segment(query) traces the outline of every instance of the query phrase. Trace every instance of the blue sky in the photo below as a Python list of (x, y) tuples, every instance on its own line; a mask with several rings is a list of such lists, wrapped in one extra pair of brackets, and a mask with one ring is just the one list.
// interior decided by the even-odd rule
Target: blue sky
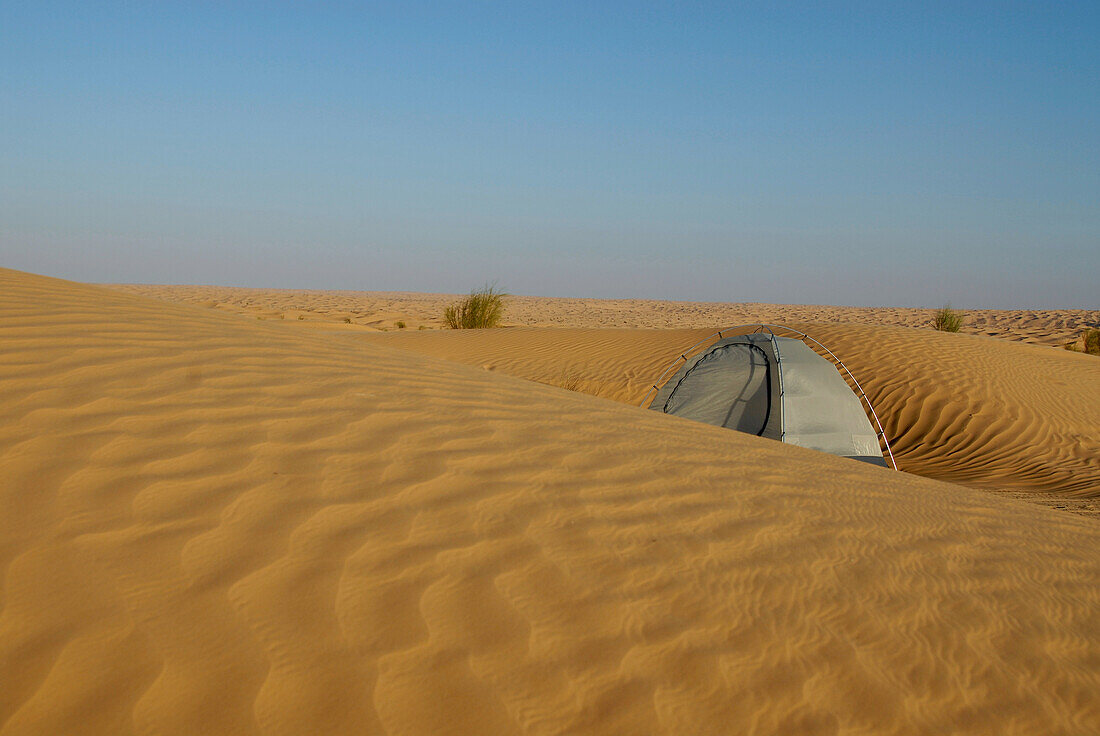
[(0, 265), (85, 281), (462, 292), (489, 280), (523, 294), (801, 303), (1100, 308), (1100, 3), (1083, 3), (447, 3), (17, 3), (0, 0)]

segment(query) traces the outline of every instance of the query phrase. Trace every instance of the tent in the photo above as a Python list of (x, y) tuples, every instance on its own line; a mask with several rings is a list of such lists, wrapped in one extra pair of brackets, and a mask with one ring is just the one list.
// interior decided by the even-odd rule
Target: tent
[[(696, 344), (668, 368), (647, 396), (649, 409), (896, 469), (896, 464), (878, 418), (857, 381), (833, 353), (803, 332), (779, 326), (757, 325), (725, 329)], [(810, 348), (808, 342), (814, 343), (836, 361), (836, 365)], [(754, 332), (724, 336), (746, 327), (756, 327)], [(859, 392), (855, 393), (841, 375), (842, 368)], [(688, 357), (697, 346), (712, 341), (717, 335), (718, 340)], [(662, 380), (679, 364), (678, 371), (662, 384)], [(774, 329), (796, 336), (776, 336)], [(874, 422), (874, 427), (864, 408), (864, 401)], [(890, 460), (883, 459), (883, 445)]]

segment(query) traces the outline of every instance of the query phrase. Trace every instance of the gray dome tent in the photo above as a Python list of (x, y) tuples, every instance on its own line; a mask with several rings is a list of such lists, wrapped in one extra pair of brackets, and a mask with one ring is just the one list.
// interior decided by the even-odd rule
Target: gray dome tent
[[(687, 350), (665, 371), (643, 401), (650, 409), (879, 465), (897, 467), (876, 413), (853, 375), (833, 353), (805, 333), (785, 327), (760, 324), (728, 328), (714, 334)], [(836, 365), (812, 350), (806, 343), (811, 341), (836, 361)], [(837, 371), (845, 371), (858, 391), (857, 396)], [(717, 337), (716, 341), (689, 357), (689, 353)], [(753, 332), (729, 335), (745, 328), (756, 328)], [(794, 335), (794, 337), (777, 336), (773, 329)], [(874, 427), (863, 409), (864, 402), (874, 422)], [(679, 369), (667, 380), (663, 379), (679, 365)], [(883, 446), (889, 458), (889, 465), (883, 456)]]

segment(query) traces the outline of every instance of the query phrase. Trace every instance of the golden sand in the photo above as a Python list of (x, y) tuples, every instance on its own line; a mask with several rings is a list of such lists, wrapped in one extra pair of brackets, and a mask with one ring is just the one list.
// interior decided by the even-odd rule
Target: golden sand
[[(833, 323), (920, 327), (931, 327), (932, 309), (881, 307), (876, 308), (742, 303), (675, 302), (638, 299), (583, 299), (513, 296), (507, 299), (505, 326), (571, 327), (576, 328), (710, 328), (747, 323)], [(456, 295), (389, 292), (328, 291), (199, 286), (117, 285), (112, 288), (174, 302), (188, 303), (266, 320), (282, 320), (301, 326), (359, 330), (395, 330), (402, 321), (409, 330), (441, 328), (443, 308), (462, 296)], [(1100, 310), (983, 310), (966, 310), (962, 332), (1024, 342), (1059, 346), (1078, 339), (1083, 329), (1100, 324)]]
[[(797, 323), (792, 326), (805, 331), (828, 346), (856, 376), (880, 416), (901, 470), (979, 488), (1036, 491), (1070, 497), (1100, 498), (1100, 360), (1093, 356), (996, 339), (903, 327)], [(712, 334), (714, 330), (567, 329), (518, 328), (505, 330), (468, 330), (378, 334), (369, 338), (372, 344), (389, 345), (637, 405), (664, 370), (685, 349)]]
[[(433, 733), (1094, 734), (1100, 731), (1100, 529), (1096, 521), (969, 488), (869, 466), (462, 364), (356, 334), (323, 332), (10, 271), (0, 271), (0, 574), (0, 732), (5, 734), (150, 733)], [(926, 423), (942, 446), (962, 426), (922, 416), (936, 406), (910, 407), (895, 386), (916, 356), (904, 354), (910, 332), (868, 329), (891, 361), (877, 388), (901, 428)], [(1049, 401), (1021, 417), (988, 420), (989, 429), (1040, 426), (1033, 438), (1051, 442), (1082, 420), (1046, 416), (1062, 395), (1027, 388), (1009, 407)], [(982, 362), (961, 361), (949, 370), (968, 386), (1010, 365), (993, 340), (966, 339)], [(836, 328), (830, 342), (866, 344), (863, 333)], [(916, 462), (915, 437), (901, 449)]]

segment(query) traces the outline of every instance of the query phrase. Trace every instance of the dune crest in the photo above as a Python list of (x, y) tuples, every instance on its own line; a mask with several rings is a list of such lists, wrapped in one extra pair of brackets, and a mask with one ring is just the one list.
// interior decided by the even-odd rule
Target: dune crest
[(0, 273), (0, 574), (0, 733), (728, 733), (1096, 733), (1100, 725), (1100, 526), (1086, 519), (674, 418), (341, 334), (323, 334), (3, 269)]

